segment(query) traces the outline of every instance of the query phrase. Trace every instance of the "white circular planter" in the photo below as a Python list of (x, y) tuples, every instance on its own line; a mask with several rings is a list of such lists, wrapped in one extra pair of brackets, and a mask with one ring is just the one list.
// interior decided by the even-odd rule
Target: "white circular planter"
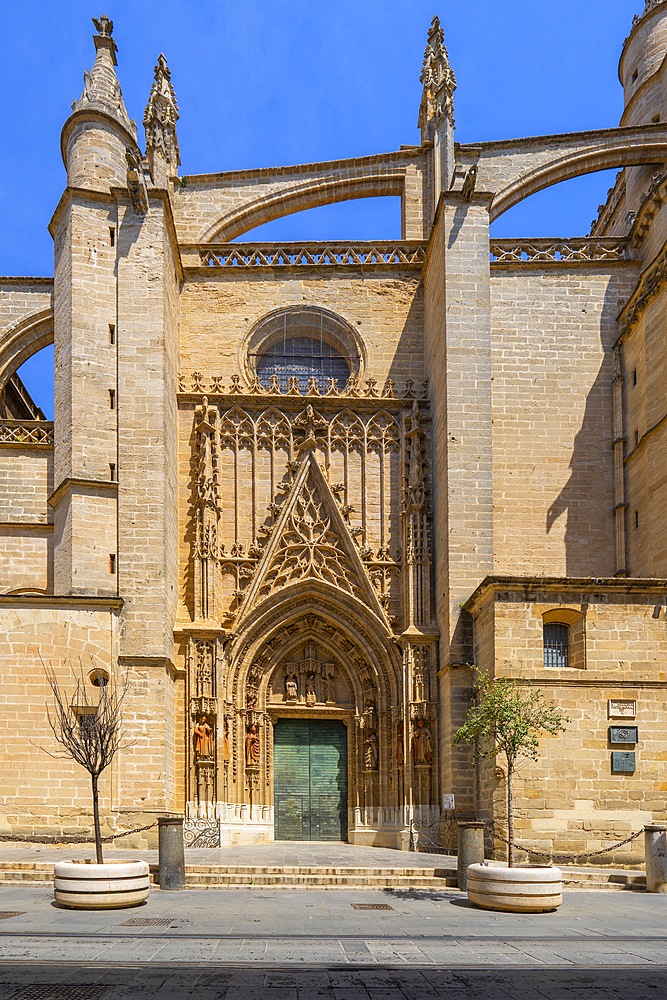
[(529, 913), (551, 912), (562, 904), (562, 873), (560, 869), (552, 866), (519, 866), (511, 868), (482, 864), (472, 864), (467, 868), (467, 890), (469, 900), (481, 908), (508, 912)]
[(54, 899), (61, 905), (72, 908), (93, 909), (109, 909), (135, 906), (147, 899), (149, 892), (149, 864), (145, 861), (108, 861), (101, 865), (92, 860), (56, 862), (54, 868)]

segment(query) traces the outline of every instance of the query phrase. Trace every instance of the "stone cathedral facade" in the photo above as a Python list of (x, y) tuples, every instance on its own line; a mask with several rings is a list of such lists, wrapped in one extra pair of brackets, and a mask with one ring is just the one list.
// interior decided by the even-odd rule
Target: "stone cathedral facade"
[[(665, 817), (667, 742), (667, 414), (667, 2), (649, 0), (623, 45), (620, 68), (626, 106), (618, 129), (461, 145), (454, 135), (455, 76), (437, 17), (430, 27), (421, 75), (420, 142), (358, 159), (192, 176), (183, 173), (177, 136), (178, 104), (166, 59), (159, 56), (140, 135), (122, 100), (112, 22), (95, 20), (95, 61), (61, 134), (66, 185), (49, 225), (54, 242), (54, 278), (0, 278), (0, 834), (75, 838), (91, 829), (85, 775), (42, 752), (49, 744), (43, 664), (51, 665), (66, 686), (81, 669), (90, 686), (129, 680), (124, 723), (130, 742), (103, 778), (104, 814), (110, 833), (148, 826), (164, 812), (184, 813), (191, 842), (217, 844), (319, 839), (406, 848), (413, 830), (451, 847), (455, 820), (481, 818), (504, 827), (505, 772), (451, 744), (469, 701), (472, 665), (543, 689), (569, 714), (568, 730), (520, 774), (517, 800), (519, 841), (540, 850), (593, 851)], [(271, 244), (246, 242), (255, 226), (287, 214), (347, 199), (400, 196), (403, 236), (392, 243)], [(612, 167), (620, 172), (589, 233), (570, 239), (491, 239), (489, 224), (532, 193), (585, 173)], [(16, 375), (22, 361), (50, 342), (55, 343), (55, 420), (47, 423)], [(611, 856), (619, 863), (633, 858), (631, 846)]]

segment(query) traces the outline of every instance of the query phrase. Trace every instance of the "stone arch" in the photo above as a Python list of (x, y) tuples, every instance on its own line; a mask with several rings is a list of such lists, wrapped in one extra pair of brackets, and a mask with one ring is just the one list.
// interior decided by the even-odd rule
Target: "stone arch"
[(340, 315), (328, 309), (315, 305), (299, 305), (274, 310), (262, 317), (251, 329), (241, 346), (241, 365), (247, 379), (252, 379), (256, 374), (256, 359), (261, 352), (273, 344), (282, 334), (286, 326), (293, 336), (300, 328), (314, 331), (319, 327), (325, 340), (337, 349), (349, 364), (351, 375), (358, 379), (362, 379), (367, 361), (367, 351), (363, 341), (350, 322)]
[(43, 348), (53, 343), (54, 337), (53, 314), (52, 309), (47, 309), (32, 314), (22, 319), (0, 336), (0, 390), (26, 360)]
[[(379, 698), (379, 710), (398, 704), (402, 663), (401, 653), (383, 623), (368, 609), (352, 596), (311, 580), (306, 580), (261, 603), (245, 620), (243, 633), (235, 642), (230, 651), (230, 693), (235, 704), (242, 705), (249, 673), (262, 651), (271, 645), (273, 666), (281, 656), (283, 647), (289, 649), (296, 636), (289, 631), (298, 623), (306, 620), (308, 616), (313, 616), (317, 623), (334, 629), (338, 644), (351, 643), (350, 656), (355, 651), (362, 657), (376, 678)], [(309, 631), (316, 637), (317, 629), (309, 626)]]
[(545, 161), (537, 157), (537, 165), (517, 175), (495, 194), (490, 213), (490, 218), (492, 222), (523, 200), (543, 189), (588, 173), (592, 173), (607, 169), (665, 163), (667, 159), (667, 147), (664, 137), (657, 137), (655, 142), (644, 141), (640, 143), (618, 135), (614, 129), (614, 134), (605, 142), (573, 149), (561, 156), (556, 156)]
[(324, 176), (270, 192), (233, 210), (220, 218), (200, 237), (200, 243), (227, 242), (263, 224), (294, 213), (343, 201), (374, 197), (397, 196), (403, 197), (405, 185), (405, 171), (375, 174), (371, 172), (357, 176)]

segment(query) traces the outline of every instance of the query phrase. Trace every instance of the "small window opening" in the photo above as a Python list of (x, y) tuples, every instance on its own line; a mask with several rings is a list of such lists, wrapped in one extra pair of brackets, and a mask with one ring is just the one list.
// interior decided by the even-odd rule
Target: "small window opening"
[(111, 345), (115, 344), (116, 331), (115, 324), (109, 324), (109, 341)]
[(89, 681), (93, 686), (101, 688), (106, 687), (109, 682), (109, 673), (105, 670), (96, 667), (89, 675)]
[(633, 371), (632, 376), (632, 381), (633, 387), (637, 385), (637, 372), (636, 367)]
[(655, 114), (657, 115), (654, 115), (651, 121), (655, 124), (659, 123), (661, 120), (661, 115), (659, 114)]
[(109, 570), (110, 574), (115, 575), (116, 573), (116, 554), (109, 554)]
[(111, 410), (115, 409), (115, 401), (116, 393), (114, 389), (109, 389), (109, 402)]
[(544, 666), (550, 668), (566, 668), (569, 664), (569, 625), (560, 623), (545, 623), (543, 629)]
[(639, 433), (638, 429), (635, 429), (634, 434), (634, 443), (635, 447), (637, 447), (639, 443)]
[(639, 71), (637, 67), (632, 74), (631, 79), (633, 83), (637, 81), (639, 75)]
[(117, 481), (116, 480), (116, 464), (114, 463), (109, 463), (110, 475), (110, 480), (113, 482)]
[(110, 241), (110, 245), (112, 248), (115, 247), (115, 243), (116, 233), (115, 227), (110, 227), (109, 230)]
[(634, 525), (635, 529), (639, 529), (639, 511), (635, 509), (634, 514)]
[(94, 707), (75, 708), (80, 735), (83, 736), (92, 732), (95, 728), (97, 717), (97, 709)]

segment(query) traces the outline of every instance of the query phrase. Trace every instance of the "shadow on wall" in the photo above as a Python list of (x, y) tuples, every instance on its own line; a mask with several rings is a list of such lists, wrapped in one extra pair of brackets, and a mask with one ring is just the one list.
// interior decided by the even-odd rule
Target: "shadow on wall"
[(565, 533), (566, 572), (569, 577), (613, 576), (615, 571), (614, 526), (613, 513), (614, 493), (612, 439), (612, 347), (618, 335), (616, 319), (619, 310), (618, 299), (628, 294), (625, 284), (627, 277), (623, 271), (619, 281), (612, 275), (607, 288), (600, 319), (600, 335), (604, 358), (598, 373), (587, 395), (583, 421), (575, 437), (570, 463), (570, 478), (547, 511), (546, 532), (550, 533), (563, 514), (568, 518)]

